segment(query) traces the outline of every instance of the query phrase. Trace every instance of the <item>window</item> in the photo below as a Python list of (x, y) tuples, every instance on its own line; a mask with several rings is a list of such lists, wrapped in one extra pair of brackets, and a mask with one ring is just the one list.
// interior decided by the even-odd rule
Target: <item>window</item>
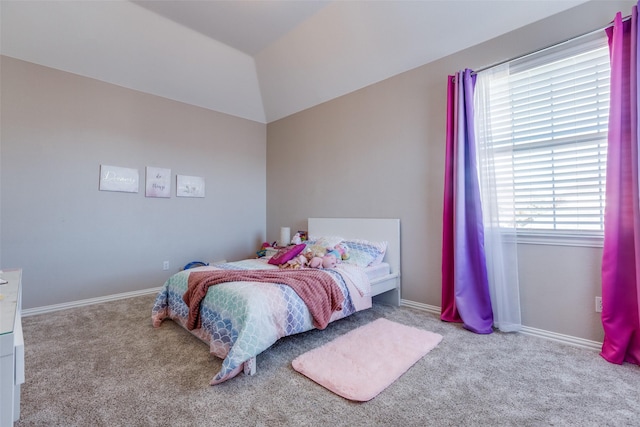
[[(604, 215), (610, 65), (607, 38), (603, 31), (597, 37), (591, 36), (568, 42), (509, 63), (508, 81), (495, 87), (502, 87), (501, 93), (492, 94), (491, 115), (491, 143), (495, 152), (495, 175), (499, 207), (502, 202), (511, 204), (511, 193), (515, 205), (506, 212), (512, 212), (503, 220), (515, 226), (519, 234), (559, 234), (602, 235)], [(501, 187), (508, 196), (501, 201)]]

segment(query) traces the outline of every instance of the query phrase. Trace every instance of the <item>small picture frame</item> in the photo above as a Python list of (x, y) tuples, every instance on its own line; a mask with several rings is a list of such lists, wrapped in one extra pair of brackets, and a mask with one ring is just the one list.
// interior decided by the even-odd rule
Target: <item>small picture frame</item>
[(181, 175), (177, 175), (176, 196), (179, 197), (188, 197), (201, 198), (205, 197), (205, 183), (203, 177)]
[(161, 198), (169, 198), (171, 194), (171, 169), (152, 167), (146, 167), (146, 184), (145, 195), (146, 197)]
[(139, 190), (139, 173), (138, 169), (120, 167), (107, 165), (100, 165), (100, 174), (99, 191), (109, 191), (122, 192), (137, 193)]

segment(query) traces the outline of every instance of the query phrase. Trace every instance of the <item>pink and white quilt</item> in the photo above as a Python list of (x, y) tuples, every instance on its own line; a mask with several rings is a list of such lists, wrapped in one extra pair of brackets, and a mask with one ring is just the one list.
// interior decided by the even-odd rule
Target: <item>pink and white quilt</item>
[[(210, 345), (210, 353), (224, 360), (221, 367), (211, 380), (212, 385), (220, 383), (235, 376), (243, 370), (244, 363), (264, 351), (282, 337), (314, 329), (314, 320), (307, 306), (293, 288), (281, 283), (269, 283), (254, 281), (234, 281), (220, 283), (210, 286), (201, 302), (197, 327), (189, 331)], [(157, 296), (152, 311), (153, 326), (158, 328), (165, 319), (171, 319), (187, 329), (189, 321), (189, 307), (183, 298), (188, 289), (190, 274), (211, 270), (280, 270), (260, 259), (250, 259), (241, 261), (222, 264), (212, 267), (203, 267), (182, 271), (169, 278)], [(352, 314), (356, 311), (371, 306), (371, 300), (366, 291), (370, 286), (366, 275), (347, 265), (339, 265), (336, 269), (322, 269), (335, 283), (344, 297), (341, 304), (341, 309), (333, 312), (329, 321), (334, 321)]]

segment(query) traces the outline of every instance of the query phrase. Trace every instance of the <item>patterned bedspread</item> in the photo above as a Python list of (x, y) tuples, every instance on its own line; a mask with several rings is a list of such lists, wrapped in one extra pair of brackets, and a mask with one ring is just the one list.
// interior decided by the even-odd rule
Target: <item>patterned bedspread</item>
[[(244, 362), (256, 356), (269, 347), (282, 337), (313, 329), (312, 318), (301, 298), (288, 285), (253, 282), (229, 282), (210, 287), (202, 303), (200, 315), (203, 327), (189, 331), (210, 345), (210, 353), (224, 360), (221, 368), (211, 381), (212, 385), (225, 381), (242, 371)], [(277, 268), (257, 259), (251, 259), (207, 267), (182, 271), (169, 278), (157, 296), (152, 312), (153, 327), (159, 327), (164, 319), (170, 318), (186, 328), (189, 310), (182, 298), (188, 287), (188, 280), (190, 272), (216, 268), (220, 269), (251, 270), (270, 268)], [(331, 321), (346, 317), (356, 311), (349, 292), (346, 280), (353, 281), (351, 274), (341, 274), (340, 268), (323, 270), (330, 274), (345, 296), (341, 311), (334, 312)], [(362, 284), (354, 283), (359, 288)]]

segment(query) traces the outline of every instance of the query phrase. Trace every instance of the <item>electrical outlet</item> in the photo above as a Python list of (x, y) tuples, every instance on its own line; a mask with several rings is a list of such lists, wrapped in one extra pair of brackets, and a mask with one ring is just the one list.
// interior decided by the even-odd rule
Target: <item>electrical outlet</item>
[(602, 312), (603, 307), (602, 302), (602, 297), (598, 296), (596, 296), (595, 299), (595, 311), (598, 312)]
[(169, 261), (164, 261), (163, 263), (163, 267), (162, 267), (164, 271), (169, 270)]

